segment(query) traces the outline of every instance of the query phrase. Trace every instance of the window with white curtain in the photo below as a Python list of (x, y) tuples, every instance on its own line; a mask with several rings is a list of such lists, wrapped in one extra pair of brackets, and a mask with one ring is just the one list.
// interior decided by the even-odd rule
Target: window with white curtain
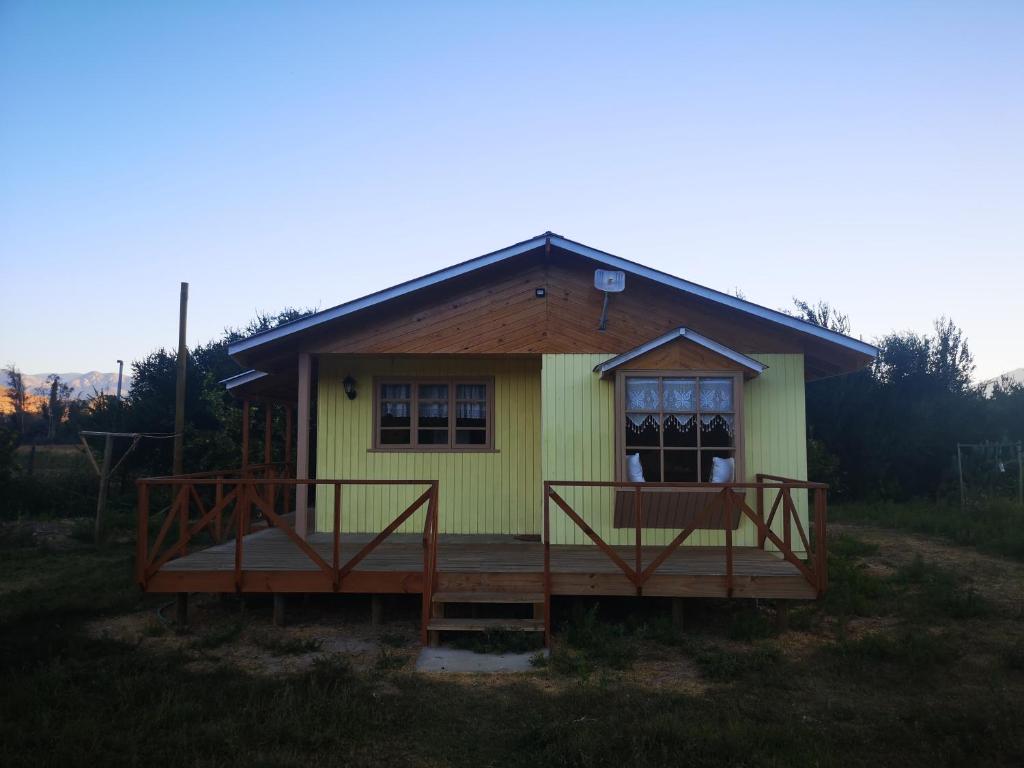
[(493, 381), (450, 379), (412, 379), (401, 381), (382, 381), (375, 386), (375, 447), (384, 450), (416, 449), (421, 450), (486, 450), (492, 448), (492, 410)]
[(639, 454), (645, 482), (709, 482), (714, 457), (735, 458), (737, 442), (737, 385), (735, 377), (730, 375), (706, 376), (666, 375), (625, 375), (621, 415), (624, 430), (625, 455)]

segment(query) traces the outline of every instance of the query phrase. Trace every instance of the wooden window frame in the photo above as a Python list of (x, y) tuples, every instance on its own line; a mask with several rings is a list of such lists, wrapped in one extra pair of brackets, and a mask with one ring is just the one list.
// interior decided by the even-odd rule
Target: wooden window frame
[[(453, 453), (494, 452), (494, 426), (495, 404), (494, 377), (483, 376), (427, 377), (378, 376), (373, 378), (373, 450), (382, 452)], [(449, 386), (448, 409), (448, 432), (449, 440), (447, 444), (418, 444), (419, 386), (445, 384)], [(409, 445), (381, 443), (381, 388), (387, 385), (406, 385), (410, 387), (410, 441)], [(458, 428), (485, 431), (485, 442), (481, 444), (456, 444), (456, 389), (458, 385), (477, 385), (486, 387), (486, 426), (482, 428)]]
[[(701, 485), (720, 485), (702, 481), (701, 450), (714, 450), (714, 448), (701, 449), (700, 440), (700, 410), (699, 379), (732, 379), (734, 404), (732, 412), (735, 422), (735, 433), (733, 450), (734, 464), (734, 482), (745, 482), (743, 390), (744, 378), (742, 373), (734, 370), (695, 370), (637, 369), (615, 371), (615, 410), (616, 426), (615, 431), (616, 453), (615, 471), (617, 480), (627, 482), (625, 415), (628, 411), (625, 394), (625, 381), (627, 377), (688, 378), (697, 379), (697, 403), (693, 412), (697, 420), (697, 446), (692, 448), (680, 447), (667, 450), (693, 451), (697, 453), (697, 483)], [(659, 427), (659, 446), (650, 446), (647, 450), (658, 450), (661, 455), (662, 479), (664, 475), (664, 440), (663, 427)], [(663, 404), (659, 404), (659, 425), (664, 414)], [(645, 481), (645, 484), (657, 485), (657, 481)]]

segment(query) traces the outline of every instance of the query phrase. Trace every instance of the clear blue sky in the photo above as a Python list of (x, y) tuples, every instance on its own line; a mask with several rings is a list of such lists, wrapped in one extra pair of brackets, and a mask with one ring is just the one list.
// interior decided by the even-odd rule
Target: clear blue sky
[(189, 342), (204, 341), (266, 309), (334, 304), (551, 229), (603, 249), (776, 308), (789, 306), (792, 296), (827, 299), (851, 315), (855, 333), (869, 339), (893, 329), (925, 330), (943, 312), (965, 327), (983, 378), (1024, 364), (1024, 3), (547, 3), (511, 2), (503, 9), (478, 3), (76, 3), (0, 1), (0, 248), (3, 282), (0, 363), (15, 362), (25, 371), (115, 370), (115, 358), (134, 359), (175, 340), (179, 280), (191, 282)]

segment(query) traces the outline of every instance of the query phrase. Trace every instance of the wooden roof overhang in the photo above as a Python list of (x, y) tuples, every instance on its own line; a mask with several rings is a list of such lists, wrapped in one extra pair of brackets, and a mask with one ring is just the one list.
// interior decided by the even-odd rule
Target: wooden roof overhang
[(294, 370), (285, 370), (275, 373), (271, 373), (255, 370), (248, 370), (225, 379), (220, 382), (230, 394), (241, 400), (255, 400), (271, 402), (277, 402), (290, 405), (297, 401), (297, 377)]
[[(757, 353), (802, 353), (808, 381), (855, 371), (870, 363), (878, 353), (874, 346), (796, 318), (649, 268), (547, 232), (538, 237), (315, 314), (230, 344), (229, 353), (239, 363), (270, 374), (287, 374), (293, 379), (298, 354), (408, 355), (441, 354), (499, 355), (590, 352), (624, 355), (641, 345), (683, 328), (741, 356)], [(627, 273), (627, 291), (612, 296), (607, 331), (596, 331), (602, 296), (593, 286), (594, 267), (621, 269)], [(255, 379), (235, 387), (266, 387)]]
[(683, 341), (691, 343), (742, 370), (745, 380), (758, 376), (769, 367), (752, 358), (685, 327), (680, 327), (595, 366), (594, 371), (604, 378), (612, 376), (617, 370), (627, 365), (640, 365), (651, 353), (677, 342)]

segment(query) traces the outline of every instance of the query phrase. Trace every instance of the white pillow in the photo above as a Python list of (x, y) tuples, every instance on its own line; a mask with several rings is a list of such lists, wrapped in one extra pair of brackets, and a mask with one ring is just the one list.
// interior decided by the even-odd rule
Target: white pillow
[(734, 473), (734, 458), (727, 459), (718, 457), (713, 458), (711, 477), (710, 483), (728, 483), (733, 481)]
[(627, 455), (627, 473), (629, 482), (645, 482), (642, 466), (640, 460), (639, 453)]

